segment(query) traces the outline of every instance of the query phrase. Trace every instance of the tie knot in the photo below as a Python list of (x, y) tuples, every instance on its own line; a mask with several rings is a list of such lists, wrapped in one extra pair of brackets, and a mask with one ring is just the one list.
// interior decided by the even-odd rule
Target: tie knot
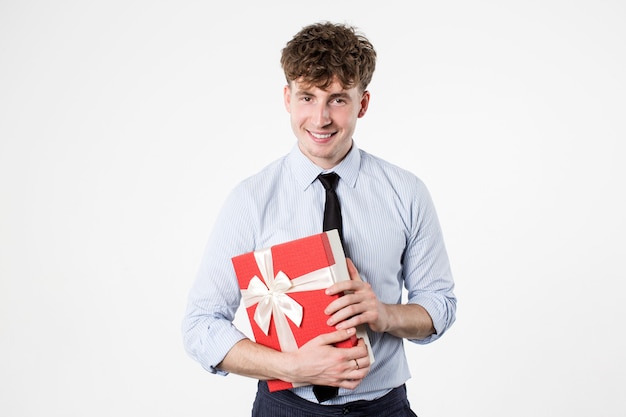
[(329, 172), (331, 173), (323, 174), (319, 174), (318, 178), (326, 190), (333, 190), (335, 189), (339, 179), (339, 176), (334, 172)]

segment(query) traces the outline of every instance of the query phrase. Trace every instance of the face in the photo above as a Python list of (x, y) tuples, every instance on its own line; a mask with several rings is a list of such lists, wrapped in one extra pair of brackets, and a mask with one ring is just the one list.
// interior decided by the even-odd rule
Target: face
[(352, 137), (355, 130), (357, 119), (364, 116), (368, 106), (370, 95), (367, 91), (361, 93), (357, 87), (344, 89), (336, 79), (326, 91), (315, 87), (303, 85), (297, 81), (293, 81), (284, 88), (284, 98), (285, 106), (290, 115), (292, 129), (297, 138), (300, 150), (314, 163), (324, 169), (329, 169), (335, 166), (346, 156), (352, 145)]

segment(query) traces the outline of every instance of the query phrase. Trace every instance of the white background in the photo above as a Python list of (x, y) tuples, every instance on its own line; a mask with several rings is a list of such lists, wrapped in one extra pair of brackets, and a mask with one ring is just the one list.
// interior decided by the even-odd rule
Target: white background
[(0, 1), (0, 414), (4, 416), (249, 416), (256, 381), (234, 375), (224, 378), (207, 373), (183, 352), (180, 326), (187, 295), (215, 216), (228, 191), (239, 181), (290, 150), (294, 141), (282, 103), (283, 76), (279, 65), (280, 49), (302, 26), (322, 19), (355, 24), (372, 40), (379, 55), (369, 112), (359, 123), (355, 137), (360, 147), (416, 173), (425, 181), (435, 199), (457, 283), (458, 320), (446, 336), (429, 346), (406, 346), (414, 377), (408, 383), (410, 401), (420, 417), (471, 416), (622, 416), (626, 414), (624, 337), (625, 223), (626, 5), (619, 1), (456, 1), (403, 3), (391, 1), (175, 1), (119, 0), (111, 1)]

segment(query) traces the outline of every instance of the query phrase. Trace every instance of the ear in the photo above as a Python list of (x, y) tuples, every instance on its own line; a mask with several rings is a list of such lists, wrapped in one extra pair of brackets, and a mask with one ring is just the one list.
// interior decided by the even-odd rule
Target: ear
[(284, 106), (288, 113), (290, 113), (291, 97), (291, 89), (289, 84), (288, 84), (286, 85), (285, 85), (283, 90)]
[(369, 103), (370, 99), (370, 94), (367, 90), (363, 92), (360, 103), (360, 109), (358, 114), (358, 118), (360, 118), (364, 116), (368, 108)]

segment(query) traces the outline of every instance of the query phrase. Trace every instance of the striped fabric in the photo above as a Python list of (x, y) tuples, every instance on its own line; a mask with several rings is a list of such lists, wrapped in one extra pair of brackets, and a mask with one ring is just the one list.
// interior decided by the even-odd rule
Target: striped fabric
[[(401, 303), (404, 285), (410, 303), (420, 304), (428, 311), (434, 322), (436, 334), (424, 340), (412, 341), (421, 344), (429, 343), (442, 336), (454, 321), (456, 309), (453, 280), (437, 216), (427, 188), (415, 175), (363, 151), (354, 146), (343, 161), (333, 169), (340, 177), (337, 191), (342, 207), (345, 246), (363, 280), (370, 283), (380, 300), (385, 303)], [(296, 144), (289, 154), (269, 165), (257, 174), (241, 182), (230, 194), (221, 210), (208, 241), (195, 282), (190, 292), (187, 310), (182, 325), (186, 351), (209, 372), (224, 374), (215, 368), (235, 343), (246, 336), (231, 324), (240, 305), (240, 292), (230, 259), (234, 256), (298, 238), (321, 232), (325, 191), (316, 177), (322, 171), (300, 152)], [(339, 397), (324, 404), (340, 404), (351, 401), (377, 398), (404, 383), (410, 376), (402, 339), (387, 334), (369, 332), (375, 361), (368, 375), (355, 391), (340, 389)], [(293, 389), (296, 394), (310, 401), (316, 401), (310, 386)]]

